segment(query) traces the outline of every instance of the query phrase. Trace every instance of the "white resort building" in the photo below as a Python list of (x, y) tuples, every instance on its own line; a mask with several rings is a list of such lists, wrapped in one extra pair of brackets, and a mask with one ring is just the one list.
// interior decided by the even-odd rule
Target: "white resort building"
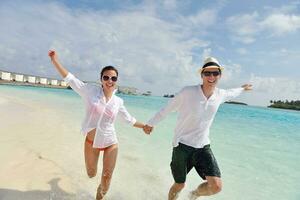
[(15, 74), (14, 80), (18, 82), (24, 82), (24, 75), (20, 74)]
[(39, 78), (39, 83), (44, 85), (48, 85), (48, 81), (47, 78)]
[[(69, 88), (68, 84), (65, 81), (61, 80), (53, 79), (45, 77), (36, 76), (32, 75), (17, 73), (5, 71), (0, 71), (0, 84), (15, 85), (21, 85), (36, 86), (40, 87), (61, 88)], [(128, 94), (137, 95), (138, 93), (138, 89), (133, 87), (118, 86), (118, 92), (124, 94)], [(99, 85), (99, 82), (83, 81), (90, 84)]]
[(1, 72), (1, 78), (2, 80), (11, 81), (12, 79), (11, 73), (7, 72)]
[(10, 72), (6, 71), (1, 71), (0, 69), (0, 84), (22, 85), (38, 86), (47, 87), (63, 88), (67, 88), (69, 86), (68, 85), (65, 81), (54, 79), (48, 79), (50, 78), (36, 76), (23, 74)]

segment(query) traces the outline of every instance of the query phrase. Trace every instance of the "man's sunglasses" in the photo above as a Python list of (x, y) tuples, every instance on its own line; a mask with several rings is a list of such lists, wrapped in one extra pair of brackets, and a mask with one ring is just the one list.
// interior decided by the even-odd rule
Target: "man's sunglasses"
[(213, 75), (215, 77), (220, 75), (221, 74), (220, 71), (205, 71), (201, 73), (203, 74), (203, 75), (207, 77)]
[(104, 81), (108, 81), (109, 79), (114, 82), (116, 82), (118, 78), (117, 76), (112, 76), (112, 77), (104, 75), (102, 78)]

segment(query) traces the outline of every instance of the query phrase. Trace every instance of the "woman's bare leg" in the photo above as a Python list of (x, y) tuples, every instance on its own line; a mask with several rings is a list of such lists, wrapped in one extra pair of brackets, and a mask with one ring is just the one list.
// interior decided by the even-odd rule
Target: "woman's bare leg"
[(115, 166), (117, 158), (118, 150), (118, 145), (116, 144), (110, 146), (104, 150), (103, 159), (103, 167), (102, 172), (101, 183), (98, 188), (97, 191), (97, 193), (96, 200), (102, 200), (109, 189), (110, 184), (112, 176)]
[[(88, 176), (91, 178), (95, 176), (96, 176), (97, 170), (97, 165), (99, 157), (100, 151), (97, 149), (93, 148), (92, 144), (89, 144), (89, 143), (85, 141), (84, 148), (85, 161), (86, 169)], [(94, 141), (95, 133), (95, 129), (94, 129), (88, 133), (87, 136), (86, 136), (89, 141)]]

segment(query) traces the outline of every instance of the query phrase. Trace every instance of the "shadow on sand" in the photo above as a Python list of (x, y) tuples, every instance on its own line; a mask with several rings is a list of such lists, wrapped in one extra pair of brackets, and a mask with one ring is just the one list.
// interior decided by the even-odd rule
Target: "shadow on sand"
[(72, 200), (87, 199), (89, 200), (94, 198), (86, 192), (80, 192), (79, 195), (68, 193), (64, 191), (58, 186), (59, 178), (55, 178), (48, 182), (51, 188), (49, 191), (36, 190), (28, 191), (24, 191), (26, 192), (16, 190), (8, 189), (1, 189), (0, 187), (0, 200)]

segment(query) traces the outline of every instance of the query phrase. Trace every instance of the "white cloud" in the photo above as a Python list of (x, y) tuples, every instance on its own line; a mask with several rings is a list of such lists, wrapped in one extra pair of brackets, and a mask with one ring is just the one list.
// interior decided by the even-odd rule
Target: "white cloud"
[(272, 14), (262, 21), (260, 24), (263, 28), (271, 32), (272, 34), (277, 35), (282, 35), (286, 33), (294, 32), (300, 29), (300, 16), (295, 15), (283, 14)]
[(227, 26), (230, 32), (234, 33), (233, 38), (234, 38), (239, 41), (244, 43), (247, 44), (251, 43), (255, 41), (255, 37), (260, 31), (260, 27), (258, 23), (258, 13), (254, 12), (255, 13), (249, 14), (237, 15), (229, 17), (226, 21)]
[(237, 53), (241, 54), (239, 55), (244, 55), (248, 54), (248, 50), (244, 48), (239, 48), (235, 51), (237, 51)]
[(177, 7), (177, 1), (175, 0), (164, 0), (163, 2), (164, 8), (166, 8), (168, 10), (175, 10)]
[(239, 77), (240, 75), (242, 70), (242, 66), (240, 64), (234, 63), (233, 62), (229, 60), (226, 64), (223, 64), (224, 68), (224, 72), (223, 72), (221, 81), (227, 86), (232, 87), (237, 87), (236, 85), (240, 80), (240, 79), (236, 77)]
[(300, 80), (284, 78), (282, 77), (262, 77), (252, 74), (251, 76), (250, 83), (253, 84), (253, 89), (251, 97), (249, 98), (252, 103), (254, 104), (263, 105), (268, 105), (269, 101), (272, 100), (296, 100), (300, 99)]
[(191, 23), (195, 26), (198, 26), (198, 28), (205, 28), (215, 24), (216, 22), (217, 17), (217, 13), (216, 10), (200, 10), (199, 12), (194, 15), (192, 15), (186, 18), (187, 22), (187, 23)]
[(227, 27), (232, 34), (231, 38), (235, 40), (243, 43), (248, 44), (252, 43), (256, 41), (257, 37), (266, 35), (277, 36), (281, 36), (288, 33), (294, 33), (300, 29), (300, 16), (293, 14), (287, 14), (282, 11), (288, 8), (281, 10), (280, 14), (277, 9), (276, 13), (269, 13), (264, 17), (256, 12), (249, 14), (245, 14), (232, 16), (227, 19), (226, 22)]
[[(47, 54), (49, 48), (55, 48), (58, 52), (62, 63), (72, 72), (84, 80), (98, 80), (100, 68), (106, 65), (114, 65), (120, 70), (120, 84), (138, 87), (141, 91), (150, 90), (156, 94), (170, 93), (178, 91), (182, 86), (199, 83), (199, 76), (196, 71), (202, 64), (203, 58), (210, 55), (219, 57), (221, 64), (225, 64), (225, 69), (220, 86), (226, 88), (239, 86), (244, 75), (243, 68), (248, 63), (241, 60), (227, 60), (221, 55), (226, 55), (230, 58), (232, 51), (221, 42), (210, 40), (215, 36), (206, 33), (217, 25), (218, 11), (201, 9), (193, 15), (185, 16), (178, 13), (179, 5), (172, 5), (173, 1), (167, 2), (162, 10), (173, 9), (170, 13), (177, 13), (175, 17), (170, 19), (166, 16), (161, 16), (161, 12), (157, 11), (157, 4), (162, 6), (162, 2), (155, 4), (151, 7), (151, 3), (143, 3), (129, 9), (122, 9), (111, 12), (107, 10), (89, 10), (71, 9), (58, 3), (26, 2), (18, 1), (18, 5), (12, 2), (2, 3), (0, 7), (0, 26), (5, 28), (0, 33), (0, 68), (7, 70), (53, 77), (59, 76), (49, 61)], [(250, 15), (240, 16), (241, 22), (237, 16), (230, 18), (227, 25), (231, 25), (233, 35), (246, 43), (253, 42), (261, 31), (265, 30), (260, 17), (256, 12)], [(284, 47), (278, 49), (284, 57), (287, 63), (299, 63), (299, 51)], [(274, 56), (271, 51), (264, 59), (256, 59), (248, 52), (247, 59), (252, 61), (247, 65), (259, 66), (259, 62), (269, 63), (268, 59), (272, 60)], [(232, 50), (243, 55), (247, 53), (247, 49), (237, 47)], [(226, 32), (219, 25), (220, 31)], [(261, 95), (264, 96), (263, 90), (260, 89)], [(289, 69), (296, 69), (289, 65)]]
[[(175, 24), (162, 19), (153, 12), (144, 12), (144, 8), (128, 11), (119, 11), (115, 12), (72, 10), (57, 3), (27, 3), (21, 4), (5, 4), (0, 7), (0, 27), (6, 27), (6, 31), (1, 31), (0, 44), (0, 67), (9, 70), (35, 74), (52, 77), (57, 75), (47, 56), (48, 49), (52, 48), (56, 49), (63, 64), (71, 71), (85, 80), (97, 80), (101, 66), (110, 65), (115, 65), (119, 68), (121, 84), (134, 86), (144, 90), (152, 90), (157, 93), (162, 93), (170, 90), (170, 84), (174, 91), (190, 81), (190, 73), (195, 73), (198, 63), (194, 63), (201, 54), (194, 54), (193, 49), (200, 49), (206, 47), (209, 43), (191, 35), (184, 29), (189, 29), (192, 25), (179, 23)], [(194, 22), (207, 24), (196, 17)]]
[(202, 58), (203, 60), (208, 57), (213, 55), (211, 53), (212, 51), (212, 49), (210, 48), (205, 48), (202, 54)]

